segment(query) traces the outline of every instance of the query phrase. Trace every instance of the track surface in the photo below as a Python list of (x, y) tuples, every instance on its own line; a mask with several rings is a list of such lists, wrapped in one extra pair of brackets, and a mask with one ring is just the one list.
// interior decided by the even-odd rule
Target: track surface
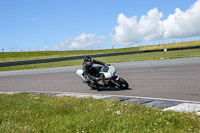
[(30, 91), (34, 91), (57, 92), (65, 92), (88, 93), (102, 94), (119, 95), (150, 97), (159, 98), (174, 99), (181, 100), (200, 101), (200, 58), (186, 58), (184, 59), (173, 59), (169, 60), (149, 61), (130, 62), (124, 63), (111, 63), (117, 68), (117, 74), (127, 80), (130, 86), (130, 90), (122, 90), (113, 88), (109, 89), (103, 89), (102, 91), (92, 90), (89, 87), (82, 83), (82, 79), (77, 75), (75, 73), (76, 70), (82, 66), (71, 67), (53, 68), (46, 69), (28, 70), (14, 71), (4, 72), (0, 72), (0, 91), (5, 92)]

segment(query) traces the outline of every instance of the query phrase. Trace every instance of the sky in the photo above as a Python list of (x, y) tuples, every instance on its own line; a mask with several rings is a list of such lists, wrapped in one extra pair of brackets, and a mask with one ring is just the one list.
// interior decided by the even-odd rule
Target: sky
[(189, 40), (200, 40), (200, 0), (122, 0), (44, 0), (0, 0), (0, 51), (31, 51), (64, 50), (104, 49), (111, 48), (132, 47), (140, 45), (148, 45)]

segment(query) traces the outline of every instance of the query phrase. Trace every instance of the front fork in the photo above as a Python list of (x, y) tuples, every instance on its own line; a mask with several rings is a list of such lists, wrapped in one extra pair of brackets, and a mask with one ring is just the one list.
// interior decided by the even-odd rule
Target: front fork
[(120, 77), (115, 74), (112, 78), (112, 80), (118, 81)]
[(120, 77), (116, 75), (114, 75), (111, 80), (111, 82), (115, 84), (116, 86), (120, 87), (121, 85), (118, 81)]

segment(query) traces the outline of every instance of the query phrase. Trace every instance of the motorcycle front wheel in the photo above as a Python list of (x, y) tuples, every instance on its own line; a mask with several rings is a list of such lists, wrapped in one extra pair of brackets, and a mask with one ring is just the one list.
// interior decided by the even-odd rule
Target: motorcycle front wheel
[(127, 82), (127, 81), (120, 77), (116, 82), (117, 82), (117, 86), (122, 89), (128, 89), (129, 87), (128, 83)]

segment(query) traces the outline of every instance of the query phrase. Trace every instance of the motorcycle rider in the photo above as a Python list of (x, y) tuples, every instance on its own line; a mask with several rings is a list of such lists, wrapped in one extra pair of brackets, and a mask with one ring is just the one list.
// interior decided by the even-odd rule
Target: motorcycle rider
[(98, 81), (103, 80), (103, 77), (102, 76), (98, 77), (97, 77), (93, 75), (100, 73), (93, 67), (93, 64), (97, 64), (105, 66), (106, 64), (100, 61), (93, 59), (89, 56), (85, 56), (84, 58), (83, 67), (82, 66), (83, 71), (83, 75), (86, 80), (90, 81), (92, 85), (96, 84)]

